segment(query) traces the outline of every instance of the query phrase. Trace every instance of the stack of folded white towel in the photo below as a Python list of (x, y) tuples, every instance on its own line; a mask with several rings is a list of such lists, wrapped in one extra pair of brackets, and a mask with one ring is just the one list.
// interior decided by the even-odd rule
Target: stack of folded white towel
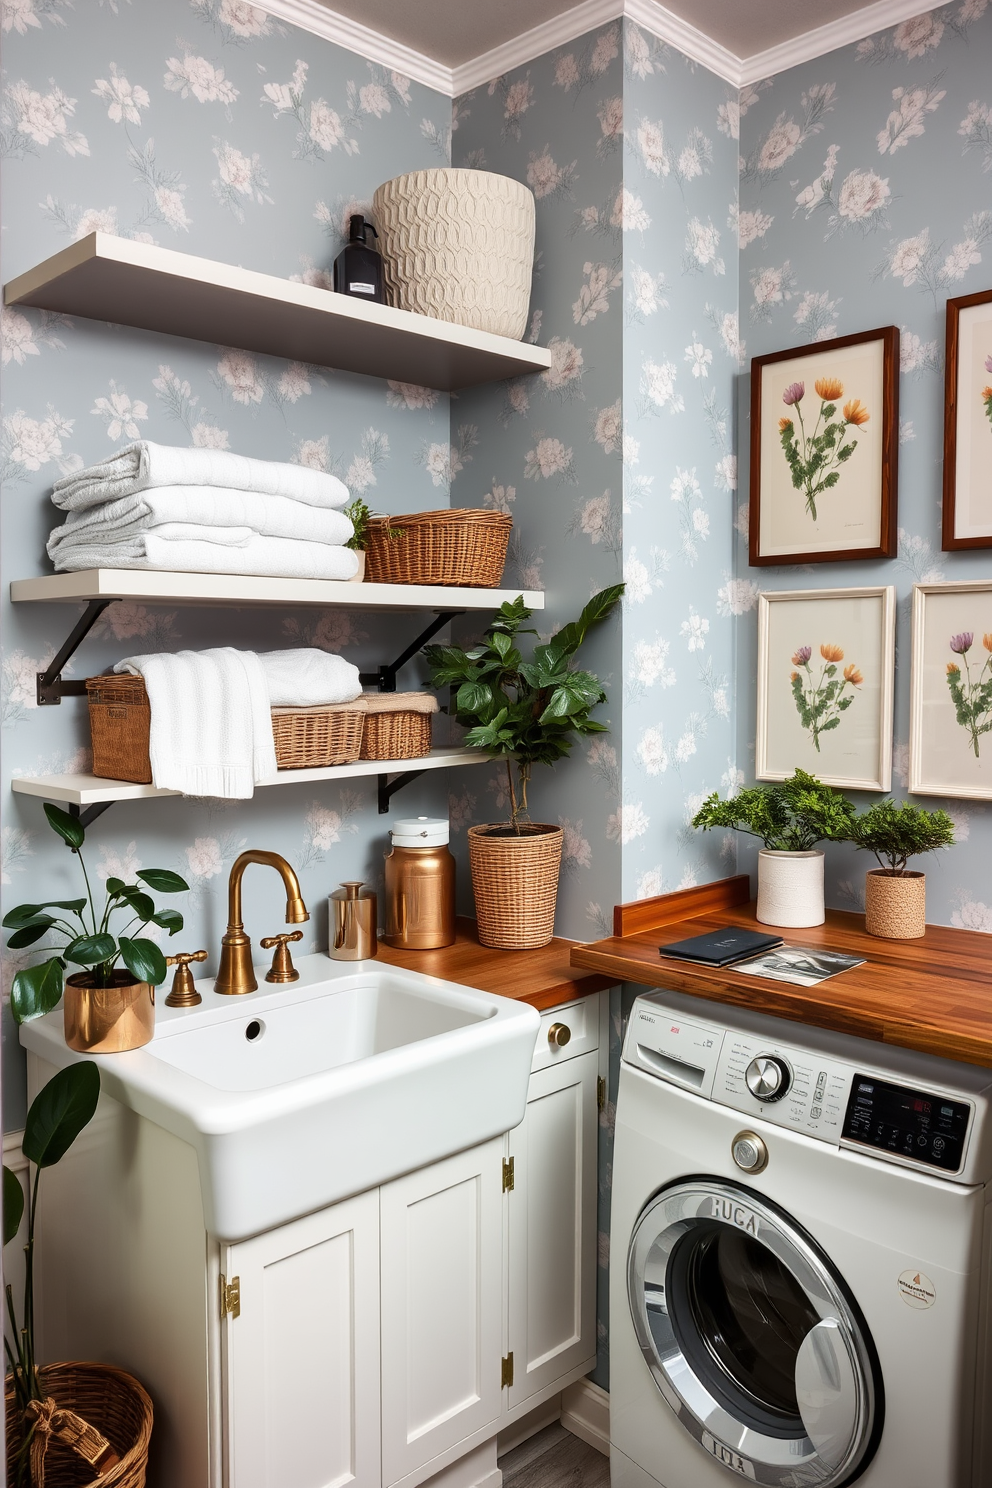
[(354, 527), (341, 509), (348, 501), (348, 489), (334, 476), (300, 466), (252, 459), (225, 451), (175, 448), (142, 441), (125, 447), (105, 462), (57, 481), (51, 500), (68, 515), (64, 523), (53, 530), (46, 548), (57, 570), (75, 571), (97, 567), (149, 569), (340, 580), (350, 580), (358, 570), (358, 555), (346, 546)]
[(196, 652), (138, 655), (118, 662), (113, 670), (143, 676), (152, 714), (149, 748), (153, 785), (190, 795), (244, 799), (252, 797), (254, 785), (276, 774), (277, 767), (270, 709), (275, 706), (311, 707), (354, 702), (362, 694), (358, 668), (341, 658), (312, 647), (259, 654), (228, 647)]

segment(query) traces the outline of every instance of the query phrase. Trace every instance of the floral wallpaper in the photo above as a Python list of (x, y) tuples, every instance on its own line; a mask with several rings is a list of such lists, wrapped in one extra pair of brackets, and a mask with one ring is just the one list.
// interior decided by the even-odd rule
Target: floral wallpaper
[[(743, 457), (733, 602), (738, 616), (738, 677), (753, 678), (756, 658), (756, 598), (761, 589), (895, 584), (898, 602), (893, 794), (906, 795), (908, 760), (911, 584), (989, 577), (989, 551), (941, 552), (941, 492), (944, 395), (943, 360), (946, 299), (988, 289), (992, 283), (992, 11), (986, 0), (959, 0), (743, 90), (740, 97), (740, 306), (748, 357), (893, 323), (901, 331), (899, 517), (898, 555), (894, 560), (750, 570), (747, 561), (747, 459)], [(956, 823), (957, 846), (916, 863), (926, 871), (929, 920), (992, 933), (992, 892), (987, 865), (992, 838), (992, 816), (987, 803), (915, 797), (919, 805), (946, 808)], [(848, 848), (830, 847), (826, 855), (828, 903), (838, 908), (863, 908), (864, 872), (875, 860)], [(753, 685), (742, 685), (738, 694), (738, 761), (743, 770), (753, 771), (755, 724)], [(741, 380), (739, 448), (747, 451), (749, 388)], [(744, 846), (741, 866), (754, 867), (754, 849)]]

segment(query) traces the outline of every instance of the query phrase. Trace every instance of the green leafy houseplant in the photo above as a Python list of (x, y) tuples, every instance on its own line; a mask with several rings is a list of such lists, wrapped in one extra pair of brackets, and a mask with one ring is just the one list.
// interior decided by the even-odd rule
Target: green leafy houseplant
[[(109, 876), (103, 908), (98, 912), (82, 853), (86, 832), (78, 820), (47, 802), (44, 808), (50, 826), (66, 842), (78, 858), (87, 891), (83, 898), (23, 904), (9, 911), (1, 923), (9, 930), (8, 949), (23, 950), (46, 938), (60, 941), (55, 954), (38, 965), (20, 969), (13, 978), (10, 1009), (19, 1023), (50, 1012), (62, 998), (67, 962), (90, 973), (94, 987), (107, 989), (120, 981), (119, 961), (135, 981), (158, 986), (167, 976), (166, 959), (157, 944), (139, 933), (151, 923), (173, 935), (183, 928), (183, 915), (171, 908), (158, 909), (145, 888)], [(188, 884), (177, 873), (162, 869), (147, 869), (136, 873), (136, 878), (149, 889), (169, 894), (188, 890)], [(111, 918), (121, 912), (129, 917), (121, 932), (110, 934)]]
[(809, 852), (822, 841), (846, 840), (856, 811), (842, 794), (799, 768), (788, 780), (765, 787), (751, 787), (723, 802), (716, 791), (708, 797), (693, 818), (692, 826), (704, 830), (719, 828), (738, 830), (760, 839), (767, 850), (782, 852)]
[(372, 515), (370, 508), (360, 497), (356, 497), (349, 505), (344, 508), (344, 514), (352, 523), (354, 531), (352, 536), (345, 545), (355, 551), (363, 551), (365, 547), (369, 521)]
[(872, 852), (883, 870), (892, 877), (906, 876), (908, 859), (955, 844), (954, 822), (943, 810), (927, 811), (908, 801), (897, 803), (889, 797), (877, 802), (856, 817), (851, 824), (849, 838), (858, 848)]
[(602, 684), (594, 674), (574, 668), (573, 660), (590, 629), (604, 621), (619, 603), (624, 587), (621, 583), (603, 590), (590, 600), (577, 619), (560, 629), (549, 642), (535, 645), (529, 662), (516, 644), (521, 636), (537, 634), (525, 625), (532, 613), (520, 598), (503, 604), (479, 644), (466, 651), (458, 646), (430, 645), (423, 650), (430, 667), (433, 687), (455, 687), (456, 722), (468, 729), (464, 743), (505, 757), (511, 807), (511, 825), (517, 832), (528, 815), (528, 789), (535, 764), (552, 765), (569, 754), (576, 736), (608, 731), (606, 725), (591, 718), (592, 710), (606, 699)]

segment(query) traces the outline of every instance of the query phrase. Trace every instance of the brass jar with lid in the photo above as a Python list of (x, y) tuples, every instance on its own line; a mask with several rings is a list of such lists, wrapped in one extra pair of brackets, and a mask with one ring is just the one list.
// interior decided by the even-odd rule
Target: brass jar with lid
[(446, 819), (419, 817), (395, 821), (391, 832), (392, 846), (385, 859), (385, 943), (395, 948), (425, 950), (444, 947), (455, 942), (455, 861), (448, 848), (449, 824)]

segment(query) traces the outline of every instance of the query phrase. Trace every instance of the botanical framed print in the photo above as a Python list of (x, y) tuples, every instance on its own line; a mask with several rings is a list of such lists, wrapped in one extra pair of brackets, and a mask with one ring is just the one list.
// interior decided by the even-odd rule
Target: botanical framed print
[(751, 367), (750, 562), (754, 566), (894, 557), (897, 547), (897, 507), (899, 330), (891, 326), (752, 359)]
[(945, 405), (942, 545), (944, 550), (992, 547), (992, 290), (947, 301), (945, 379)]
[(889, 585), (858, 588), (765, 592), (759, 594), (756, 759), (756, 778), (782, 781), (800, 767), (832, 786), (887, 792), (891, 782), (895, 615), (895, 589)]
[(913, 598), (909, 788), (913, 793), (992, 800), (992, 580), (974, 580), (951, 583), (914, 585)]

